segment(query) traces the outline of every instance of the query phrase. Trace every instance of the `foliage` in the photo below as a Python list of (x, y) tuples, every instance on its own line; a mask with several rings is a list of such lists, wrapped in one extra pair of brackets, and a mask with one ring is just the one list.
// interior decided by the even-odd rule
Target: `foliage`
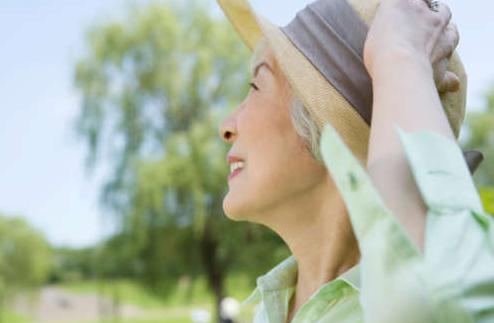
[(466, 121), (467, 131), (468, 135), (464, 145), (466, 149), (475, 149), (480, 151), (485, 156), (483, 161), (474, 175), (474, 180), (479, 188), (479, 192), (485, 209), (490, 214), (494, 215), (494, 131), (494, 83), (490, 90), (486, 92), (486, 108), (480, 111), (470, 112), (467, 116)]
[(94, 248), (73, 249), (74, 248), (53, 248), (53, 266), (50, 272), (49, 282), (52, 283), (78, 281), (94, 278), (95, 274), (94, 263), (95, 265), (95, 252)]
[(17, 217), (7, 217), (0, 214), (0, 322), (20, 322), (24, 319), (5, 310), (5, 305), (18, 291), (25, 289), (35, 288), (46, 283), (51, 266), (51, 249), (42, 234), (27, 224), (24, 219)]
[[(104, 190), (104, 201), (118, 211), (125, 207), (127, 193), (134, 183), (133, 163), (141, 157), (164, 156), (163, 143), (170, 133), (188, 130), (193, 121), (203, 120), (213, 108), (223, 108), (236, 102), (247, 90), (246, 71), (247, 53), (225, 22), (212, 18), (208, 8), (194, 1), (184, 1), (179, 4), (170, 2), (166, 5), (155, 4), (134, 10), (124, 21), (114, 21), (102, 26), (95, 26), (88, 34), (89, 52), (76, 66), (76, 87), (82, 92), (82, 109), (75, 126), (90, 148), (89, 165), (97, 160), (101, 146), (107, 146), (114, 171)], [(104, 138), (105, 129), (109, 134)]]
[(494, 186), (494, 84), (492, 89), (486, 93), (486, 100), (487, 104), (486, 108), (481, 111), (471, 112), (467, 115), (466, 122), (468, 133), (468, 137), (465, 143), (465, 147), (471, 149), (476, 149), (482, 152), (484, 156), (484, 161), (483, 161), (474, 175), (474, 179), (479, 186)]
[(46, 282), (49, 271), (51, 267), (51, 251), (49, 246), (42, 234), (27, 224), (24, 219), (16, 217), (6, 217), (0, 215), (0, 277), (3, 282), (4, 289), (13, 288), (20, 288), (38, 286)]
[(131, 11), (125, 19), (94, 27), (88, 34), (88, 50), (76, 66), (75, 83), (82, 96), (82, 105), (76, 124), (76, 129), (89, 148), (88, 166), (92, 167), (101, 159), (109, 163), (111, 171), (102, 192), (102, 202), (114, 215), (121, 230), (97, 251), (98, 274), (102, 277), (125, 277), (138, 278), (157, 291), (169, 292), (173, 283), (183, 276), (194, 278), (204, 274), (219, 303), (224, 293), (224, 282), (228, 274), (234, 271), (244, 271), (254, 276), (259, 275), (287, 255), (287, 250), (273, 233), (260, 226), (232, 221), (223, 214), (222, 201), (225, 193), (228, 168), (226, 162), (227, 147), (220, 139), (217, 132), (218, 124), (232, 106), (241, 101), (248, 89), (248, 53), (226, 21), (214, 17), (206, 3), (197, 1), (167, 2), (161, 5), (157, 3)]
[(482, 200), (485, 211), (490, 214), (494, 216), (494, 187), (484, 187), (480, 188), (480, 196)]

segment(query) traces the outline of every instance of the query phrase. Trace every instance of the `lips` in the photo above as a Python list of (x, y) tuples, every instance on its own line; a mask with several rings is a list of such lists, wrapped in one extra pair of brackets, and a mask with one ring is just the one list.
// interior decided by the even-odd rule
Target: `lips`
[(228, 175), (228, 179), (229, 181), (237, 175), (243, 170), (243, 168), (239, 168), (235, 170)]
[(245, 161), (239, 157), (237, 156), (231, 155), (229, 154), (227, 158), (228, 163), (230, 166), (230, 173), (228, 177), (228, 180), (230, 180), (241, 172), (245, 166)]
[(228, 155), (227, 158), (227, 163), (230, 164), (237, 162), (242, 162), (245, 161), (241, 158), (237, 156), (232, 155)]
[(230, 164), (230, 173), (228, 177), (229, 181), (231, 179), (238, 174), (243, 170), (245, 166), (245, 162), (241, 161), (237, 161)]

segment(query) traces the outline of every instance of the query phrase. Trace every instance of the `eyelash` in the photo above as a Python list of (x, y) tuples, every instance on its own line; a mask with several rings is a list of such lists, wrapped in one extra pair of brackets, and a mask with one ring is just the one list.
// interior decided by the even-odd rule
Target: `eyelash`
[(252, 83), (249, 83), (252, 88), (257, 91), (258, 89), (259, 91), (259, 89), (256, 84), (251, 82)]

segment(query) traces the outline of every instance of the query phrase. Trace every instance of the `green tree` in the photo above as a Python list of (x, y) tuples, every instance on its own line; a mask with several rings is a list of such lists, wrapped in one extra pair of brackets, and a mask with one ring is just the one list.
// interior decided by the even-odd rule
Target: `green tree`
[(494, 187), (484, 187), (480, 189), (480, 194), (484, 207), (486, 211), (487, 212), (494, 216)]
[(78, 248), (57, 247), (59, 248), (53, 248), (52, 255), (53, 253), (53, 266), (49, 278), (50, 283), (56, 283), (91, 279), (95, 278), (95, 273), (94, 264), (96, 260), (94, 247)]
[(43, 235), (26, 223), (26, 221), (18, 217), (8, 217), (0, 214), (0, 321), (3, 303), (17, 291), (28, 288), (35, 288), (40, 286), (46, 282), (52, 265), (52, 257), (50, 247)]
[(257, 225), (234, 222), (225, 217), (222, 210), (222, 201), (227, 184), (226, 145), (220, 141), (217, 128), (222, 117), (245, 96), (248, 86), (248, 53), (227, 22), (214, 16), (207, 5), (194, 1), (181, 1), (136, 8), (123, 20), (110, 22), (94, 27), (88, 34), (88, 51), (76, 66), (76, 86), (82, 95), (82, 105), (76, 128), (89, 147), (88, 164), (91, 168), (99, 160), (109, 160), (111, 172), (102, 192), (102, 202), (115, 216), (121, 230), (101, 251), (100, 257), (106, 257), (102, 274), (124, 274), (139, 277), (157, 289), (164, 290), (162, 285), (184, 274), (196, 277), (204, 273), (216, 298), (217, 308), (225, 292), (224, 280), (227, 274), (239, 269), (255, 277), (286, 255), (286, 249), (272, 255), (282, 243), (274, 234)]
[(466, 116), (467, 136), (464, 147), (470, 149), (476, 149), (482, 152), (484, 156), (484, 160), (479, 167), (474, 176), (474, 180), (479, 188), (480, 194), (485, 208), (487, 212), (494, 214), (494, 152), (494, 83), (490, 90), (486, 92), (486, 107), (479, 111), (471, 112)]
[(494, 84), (491, 90), (486, 93), (486, 107), (480, 111), (472, 112), (468, 114), (466, 119), (467, 129), (467, 138), (465, 145), (467, 148), (478, 149), (484, 154), (485, 160), (479, 167), (474, 176), (476, 183), (482, 186), (494, 186), (494, 163), (492, 162), (494, 159)]

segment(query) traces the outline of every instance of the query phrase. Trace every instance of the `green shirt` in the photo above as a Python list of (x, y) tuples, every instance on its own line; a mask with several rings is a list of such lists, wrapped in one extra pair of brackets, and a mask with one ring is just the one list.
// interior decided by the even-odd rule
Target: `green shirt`
[[(321, 138), (321, 150), (324, 161), (344, 200), (358, 241), (361, 254), (361, 262), (337, 278), (321, 286), (296, 313), (291, 322), (372, 323), (430, 323), (434, 322), (455, 323), (494, 323), (494, 219), (483, 208), (462, 153), (456, 142), (442, 135), (432, 132), (422, 132), (406, 133), (396, 127), (415, 180), (428, 209), (425, 232), (424, 253), (420, 252), (409, 239), (406, 232), (384, 204), (365, 170), (330, 125), (326, 123)], [(257, 278), (257, 286), (253, 293), (241, 304), (245, 305), (257, 301), (253, 323), (286, 323), (290, 300), (295, 290), (297, 271), (296, 259), (292, 255), (264, 275)]]

